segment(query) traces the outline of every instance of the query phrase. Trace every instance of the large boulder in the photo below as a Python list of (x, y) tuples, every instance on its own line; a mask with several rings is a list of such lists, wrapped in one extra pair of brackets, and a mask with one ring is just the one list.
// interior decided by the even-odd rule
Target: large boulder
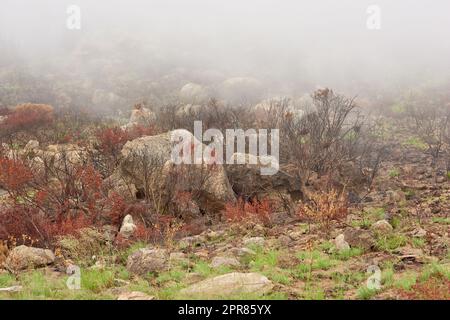
[(210, 95), (208, 89), (203, 86), (199, 84), (193, 83), (186, 83), (181, 89), (179, 93), (180, 98), (182, 102), (189, 104), (194, 104), (206, 102)]
[(169, 255), (166, 249), (152, 249), (144, 248), (140, 249), (129, 256), (127, 262), (127, 270), (132, 273), (142, 276), (152, 272), (159, 272), (163, 271), (167, 269), (169, 264)]
[[(205, 146), (186, 130), (177, 130), (158, 135), (143, 137), (127, 142), (121, 151), (123, 160), (113, 176), (135, 186), (140, 193), (151, 190), (157, 193), (161, 192), (167, 196), (172, 192), (196, 192), (210, 204), (216, 204), (217, 209), (229, 201), (235, 201), (234, 194), (227, 177), (224, 167), (218, 164), (213, 166), (205, 164), (176, 164), (172, 153), (176, 146), (173, 136), (183, 135), (192, 141), (188, 147), (205, 148)], [(120, 194), (123, 188), (112, 187)]]
[(351, 246), (349, 247), (356, 248), (354, 247), (365, 249), (363, 250), (368, 250), (372, 249), (375, 245), (375, 240), (371, 232), (367, 230), (354, 228), (347, 228), (344, 232), (344, 240)]
[(264, 100), (254, 106), (252, 110), (255, 116), (255, 121), (258, 123), (272, 123), (275, 125), (279, 125), (281, 123), (273, 123), (274, 120), (278, 121), (282, 118), (291, 119), (294, 125), (299, 122), (306, 114), (305, 110), (304, 110), (293, 102), (293, 100), (286, 98), (274, 98), (270, 99)]
[[(248, 154), (235, 153), (232, 157), (234, 165), (229, 161), (226, 167), (227, 174), (231, 185), (234, 191), (239, 195), (250, 198), (255, 197), (262, 198), (267, 196), (276, 195), (285, 197), (295, 201), (301, 199), (304, 195), (303, 186), (297, 170), (291, 165), (280, 165), (277, 159), (267, 156), (263, 159), (262, 157)], [(268, 173), (262, 175), (264, 167)], [(239, 159), (244, 159), (244, 161), (239, 161)], [(266, 174), (271, 172), (275, 174)]]
[(156, 119), (156, 116), (154, 112), (147, 108), (142, 104), (137, 104), (132, 111), (128, 124), (122, 128), (125, 129), (131, 128), (134, 126), (147, 126), (155, 123)]
[(271, 291), (273, 287), (272, 282), (266, 277), (257, 273), (239, 273), (235, 272), (222, 275), (196, 283), (180, 291), (181, 296), (194, 297), (199, 297), (212, 298), (225, 297), (233, 295), (248, 294), (262, 295)]
[(20, 245), (22, 246), (15, 247), (9, 254), (4, 264), (7, 269), (13, 271), (18, 271), (30, 268), (37, 268), (52, 264), (56, 260), (54, 253), (50, 250), (31, 247)]

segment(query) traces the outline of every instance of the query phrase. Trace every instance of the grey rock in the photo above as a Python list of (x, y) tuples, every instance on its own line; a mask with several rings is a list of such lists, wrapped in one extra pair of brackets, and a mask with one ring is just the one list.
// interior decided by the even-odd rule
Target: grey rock
[(225, 297), (231, 295), (236, 295), (248, 293), (262, 295), (271, 291), (273, 287), (272, 282), (266, 277), (257, 273), (239, 273), (235, 272), (222, 275), (196, 283), (180, 291), (181, 296), (196, 297), (205, 297), (212, 298)]
[(168, 266), (169, 256), (165, 249), (151, 249), (143, 248), (145, 249), (140, 249), (129, 256), (127, 262), (127, 270), (134, 274), (141, 275), (145, 275), (151, 272), (158, 272), (166, 270)]

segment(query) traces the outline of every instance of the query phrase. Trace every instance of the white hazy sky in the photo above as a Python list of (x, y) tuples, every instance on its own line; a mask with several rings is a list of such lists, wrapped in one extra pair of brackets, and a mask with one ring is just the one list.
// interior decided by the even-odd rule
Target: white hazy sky
[[(70, 44), (77, 41), (112, 42), (121, 37), (131, 36), (144, 46), (155, 48), (160, 54), (169, 58), (174, 66), (184, 67), (187, 61), (223, 70), (235, 74), (253, 74), (282, 81), (305, 78), (313, 82), (334, 83), (345, 81), (381, 82), (395, 78), (402, 79), (410, 77), (450, 76), (450, 0), (314, 0), (309, 1), (295, 0), (87, 0), (0, 0), (0, 46), (15, 48), (26, 61), (49, 55), (64, 59), (67, 46), (73, 48)], [(71, 4), (81, 7), (81, 31), (69, 31), (66, 27), (66, 8)], [(381, 10), (381, 30), (367, 30), (366, 23), (368, 16), (366, 11), (369, 5), (378, 5)]]

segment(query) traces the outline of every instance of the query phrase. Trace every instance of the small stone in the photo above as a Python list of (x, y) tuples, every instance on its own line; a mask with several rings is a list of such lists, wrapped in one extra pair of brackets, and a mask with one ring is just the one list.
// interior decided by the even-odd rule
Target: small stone
[(131, 215), (126, 215), (124, 219), (121, 227), (119, 232), (123, 237), (128, 238), (133, 235), (137, 227), (134, 223)]
[(203, 280), (204, 277), (201, 274), (193, 272), (194, 273), (190, 273), (186, 274), (185, 279), (186, 283), (190, 284), (198, 282), (202, 280)]
[(414, 229), (411, 233), (412, 236), (415, 237), (421, 238), (426, 236), (427, 232), (422, 228), (419, 227), (419, 228)]
[(248, 238), (243, 240), (244, 245), (248, 247), (249, 246), (260, 246), (260, 247), (264, 246), (265, 240), (263, 237), (251, 237), (253, 238)]
[(339, 251), (343, 251), (348, 250), (350, 249), (350, 245), (345, 241), (345, 237), (344, 234), (339, 234), (335, 239), (335, 245), (337, 250)]
[(349, 247), (356, 247), (368, 250), (375, 246), (375, 241), (370, 231), (354, 228), (349, 228), (344, 231), (344, 238), (346, 242), (351, 246)]
[(264, 226), (263, 226), (260, 224), (256, 224), (253, 228), (254, 231), (260, 233), (264, 233), (265, 229)]
[(0, 288), (0, 292), (18, 292), (22, 291), (23, 287), (21, 286), (11, 286), (13, 287)]
[(203, 245), (206, 241), (205, 237), (201, 235), (196, 235), (198, 236), (192, 236), (186, 237), (181, 239), (179, 243), (180, 247), (184, 248), (189, 247), (198, 247)]
[(256, 253), (256, 252), (248, 248), (242, 247), (244, 248), (233, 248), (230, 250), (232, 254), (238, 257), (241, 257), (249, 255), (255, 255)]
[(447, 180), (446, 179), (444, 176), (440, 176), (436, 178), (436, 182), (439, 183), (443, 183)]
[(162, 249), (153, 249), (143, 248), (145, 249), (140, 249), (129, 256), (127, 262), (127, 270), (134, 274), (141, 275), (145, 275), (151, 272), (157, 272), (162, 271), (167, 269), (169, 256), (166, 250)]
[(130, 284), (131, 283), (127, 281), (122, 279), (114, 279), (114, 285), (119, 287), (124, 286), (126, 286)]
[(189, 259), (188, 259), (186, 254), (182, 252), (172, 252), (169, 257), (169, 260), (172, 265), (175, 264), (187, 264), (189, 263)]
[(290, 245), (289, 244), (293, 241), (292, 240), (289, 236), (285, 235), (282, 235), (278, 237), (278, 243), (282, 246), (286, 247)]
[(154, 300), (155, 298), (154, 296), (150, 296), (142, 292), (136, 291), (132, 291), (134, 292), (130, 292), (124, 293), (120, 295), (119, 296), (117, 300)]
[(379, 220), (372, 225), (371, 228), (374, 232), (376, 232), (380, 234), (386, 234), (390, 233), (393, 229), (393, 228), (389, 223), (388, 221), (384, 220)]
[(240, 266), (240, 265), (239, 261), (235, 258), (229, 257), (224, 257), (216, 256), (218, 257), (214, 257), (210, 265), (212, 268), (225, 267), (236, 267)]

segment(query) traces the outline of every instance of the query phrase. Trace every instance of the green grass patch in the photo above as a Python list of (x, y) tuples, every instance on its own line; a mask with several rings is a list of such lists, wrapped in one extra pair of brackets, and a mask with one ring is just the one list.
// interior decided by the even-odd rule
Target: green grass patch
[(388, 174), (390, 178), (396, 178), (400, 176), (400, 170), (398, 168), (394, 168), (390, 170), (389, 170)]
[(394, 250), (407, 244), (407, 237), (401, 234), (391, 234), (389, 235), (380, 235), (377, 240), (376, 245), (379, 250), (385, 251), (389, 252)]
[(352, 258), (352, 257), (359, 256), (362, 254), (363, 254), (364, 250), (360, 248), (355, 247), (349, 249), (343, 250), (336, 252), (333, 254), (333, 258), (338, 259), (336, 260), (346, 261)]
[(394, 280), (393, 286), (399, 289), (402, 289), (407, 291), (410, 290), (413, 285), (416, 284), (417, 280), (417, 274), (415, 273), (407, 273), (403, 275), (398, 279)]
[(374, 297), (378, 292), (378, 290), (369, 288), (365, 285), (364, 285), (360, 287), (357, 292), (357, 298), (360, 300), (368, 300)]
[(402, 145), (407, 146), (411, 146), (419, 150), (423, 151), (427, 150), (428, 146), (427, 145), (423, 140), (418, 137), (411, 137), (402, 143)]

